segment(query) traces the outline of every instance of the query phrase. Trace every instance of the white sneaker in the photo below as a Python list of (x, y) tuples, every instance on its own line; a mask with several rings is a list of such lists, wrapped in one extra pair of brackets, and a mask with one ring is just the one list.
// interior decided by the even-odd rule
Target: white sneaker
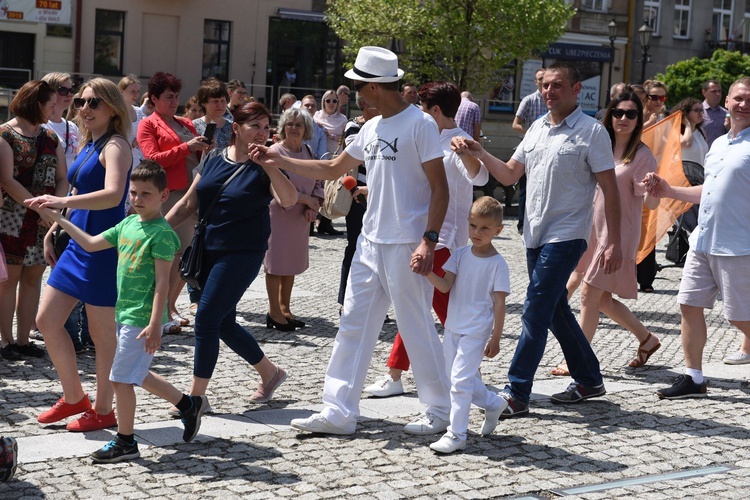
[(481, 435), (486, 436), (492, 434), (498, 424), (498, 421), (502, 413), (508, 406), (508, 401), (501, 397), (501, 404), (498, 409), (494, 410), (485, 409), (485, 415), (483, 425), (481, 431)]
[(414, 435), (430, 435), (445, 432), (449, 425), (449, 421), (441, 418), (431, 413), (427, 412), (418, 418), (404, 427), (404, 432)]
[(373, 384), (365, 388), (364, 387), (364, 392), (376, 397), (385, 397), (403, 394), (404, 392), (403, 386), (401, 380), (395, 381), (389, 374), (385, 374), (382, 378)]
[(350, 430), (341, 428), (333, 424), (325, 418), (322, 414), (318, 413), (319, 414), (314, 414), (307, 418), (293, 419), (290, 424), (295, 429), (307, 432), (324, 434), (347, 435), (355, 434), (355, 427)]
[(447, 432), (437, 441), (431, 444), (430, 447), (433, 451), (446, 454), (465, 449), (466, 447), (466, 441), (461, 439), (449, 432)]
[(750, 363), (750, 354), (742, 352), (741, 350), (734, 353), (728, 355), (723, 359), (723, 363), (730, 365), (737, 365), (746, 364)]

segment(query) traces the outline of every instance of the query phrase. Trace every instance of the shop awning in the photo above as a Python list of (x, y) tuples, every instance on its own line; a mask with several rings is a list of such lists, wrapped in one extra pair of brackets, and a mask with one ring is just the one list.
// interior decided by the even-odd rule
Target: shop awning
[(284, 8), (278, 8), (277, 12), (282, 19), (289, 19), (316, 22), (324, 22), (327, 17), (325, 13)]

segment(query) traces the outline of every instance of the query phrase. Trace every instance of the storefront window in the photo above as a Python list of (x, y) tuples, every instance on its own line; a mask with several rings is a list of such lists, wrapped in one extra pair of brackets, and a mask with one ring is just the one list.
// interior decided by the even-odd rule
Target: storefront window
[(99, 9), (97, 8), (95, 22), (94, 65), (94, 72), (106, 75), (123, 75), (122, 66), (123, 57), (125, 12)]

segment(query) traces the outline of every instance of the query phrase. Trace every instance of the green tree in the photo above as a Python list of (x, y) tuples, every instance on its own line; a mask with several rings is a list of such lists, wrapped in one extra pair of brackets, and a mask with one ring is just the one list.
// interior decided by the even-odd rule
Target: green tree
[(480, 92), (489, 89), (504, 66), (514, 59), (526, 60), (555, 41), (563, 34), (567, 23), (574, 13), (574, 9), (564, 0), (426, 0), (418, 2), (404, 2), (400, 0), (370, 0), (363, 2), (348, 0), (328, 0), (328, 22), (339, 37), (349, 44), (343, 49), (351, 62), (360, 46), (373, 45), (391, 48), (396, 40), (399, 47), (399, 64), (407, 73), (407, 77), (421, 81), (440, 79), (452, 80), (462, 88)]
[(663, 82), (667, 85), (669, 91), (668, 105), (673, 105), (688, 97), (692, 97), (702, 99), (701, 89), (703, 84), (706, 80), (713, 79), (717, 80), (722, 84), (723, 96), (727, 94), (730, 85), (741, 76), (746, 76), (750, 74), (750, 56), (743, 55), (739, 52), (731, 52), (721, 49), (717, 49), (708, 60), (695, 57), (667, 66), (664, 74), (657, 74), (654, 78)]

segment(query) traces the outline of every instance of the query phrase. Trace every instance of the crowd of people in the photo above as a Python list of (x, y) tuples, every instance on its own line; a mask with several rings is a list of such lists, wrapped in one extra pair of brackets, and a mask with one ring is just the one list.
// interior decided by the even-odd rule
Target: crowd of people
[[(681, 150), (692, 187), (671, 186), (657, 174), (656, 158), (640, 138), (643, 130), (665, 118), (667, 87), (660, 81), (614, 85), (600, 121), (583, 113), (577, 102), (582, 86), (577, 68), (562, 61), (536, 71), (537, 92), (523, 100), (513, 125), (524, 137), (507, 163), (482, 148), (478, 107), (450, 81), (398, 85), (404, 76), (395, 54), (379, 47), (362, 47), (348, 72), (362, 116), (350, 121), (342, 112), (351, 91), (345, 86), (323, 93), (319, 109), (314, 96), (282, 95), (276, 134), (271, 142), (272, 111), (249, 97), (243, 82), (206, 79), (178, 117), (182, 81), (169, 73), (154, 73), (141, 100), (139, 79), (131, 75), (116, 84), (96, 77), (74, 90), (69, 74), (53, 73), (23, 85), (11, 103), (12, 120), (0, 126), (0, 185), (5, 192), (0, 220), (0, 243), (4, 252), (0, 276), (0, 356), (8, 360), (49, 355), (60, 380), (63, 396), (37, 419), (44, 425), (80, 415), (66, 429), (81, 432), (117, 426), (117, 436), (91, 456), (95, 462), (115, 462), (139, 456), (133, 428), (136, 384), (166, 400), (185, 426), (184, 441), (192, 441), (209, 406), (206, 391), (218, 360), (220, 340), (254, 368), (261, 379), (248, 401), (265, 404), (289, 374), (266, 356), (251, 332), (236, 321), (236, 304), (264, 266), (268, 298), (265, 327), (287, 332), (307, 326), (290, 310), (294, 280), (309, 267), (308, 246), (317, 219), (319, 233), (337, 234), (320, 212), (325, 184), (350, 173), (354, 179), (339, 293), (341, 320), (323, 385), (323, 412), (290, 423), (303, 432), (346, 435), (355, 433), (362, 391), (381, 397), (402, 393), (401, 373), (411, 367), (425, 413), (404, 427), (406, 434), (443, 434), (430, 448), (442, 454), (466, 448), (470, 404), (484, 408), (483, 436), (493, 432), (499, 420), (527, 414), (533, 381), (551, 330), (566, 358), (552, 373), (571, 376), (574, 382), (550, 399), (563, 405), (606, 395), (598, 358), (591, 345), (602, 312), (636, 336), (638, 346), (630, 367), (642, 367), (662, 344), (622, 301), (652, 288), (636, 264), (643, 209), (655, 210), (663, 197), (696, 203), (694, 227), (679, 293), (686, 370), (672, 386), (658, 391), (660, 399), (705, 396), (707, 388), (700, 366), (707, 333), (703, 314), (721, 292), (726, 319), (746, 335), (740, 351), (726, 358), (728, 363), (750, 362), (750, 340), (747, 209), (740, 192), (749, 186), (743, 170), (750, 124), (750, 78), (733, 83), (722, 109), (720, 83), (711, 79), (703, 88), (704, 102), (690, 97), (671, 109), (682, 113)], [(491, 242), (503, 229), (503, 206), (489, 196), (473, 201), (473, 191), (491, 177), (510, 187), (524, 178), (524, 209), (518, 228), (525, 241), (529, 280), (521, 321), (522, 331), (508, 371), (509, 383), (498, 395), (487, 390), (478, 371), (483, 356), (497, 356), (510, 284), (508, 267)], [(201, 273), (188, 287), (195, 334), (193, 378), (189, 392), (184, 394), (148, 368), (164, 334), (177, 333), (191, 321), (176, 305), (186, 281), (180, 276), (180, 258), (193, 240), (195, 226), (204, 236)], [(392, 305), (399, 328), (383, 379), (363, 387), (381, 327)], [(87, 343), (96, 351), (96, 395), (93, 404), (81, 383), (75, 356)], [(576, 319), (567, 301), (580, 286), (581, 316)], [(41, 332), (46, 350), (28, 339), (34, 325)], [(441, 344), (433, 319), (433, 309), (446, 330)], [(42, 277), (47, 266), (52, 267), (40, 300)]]

